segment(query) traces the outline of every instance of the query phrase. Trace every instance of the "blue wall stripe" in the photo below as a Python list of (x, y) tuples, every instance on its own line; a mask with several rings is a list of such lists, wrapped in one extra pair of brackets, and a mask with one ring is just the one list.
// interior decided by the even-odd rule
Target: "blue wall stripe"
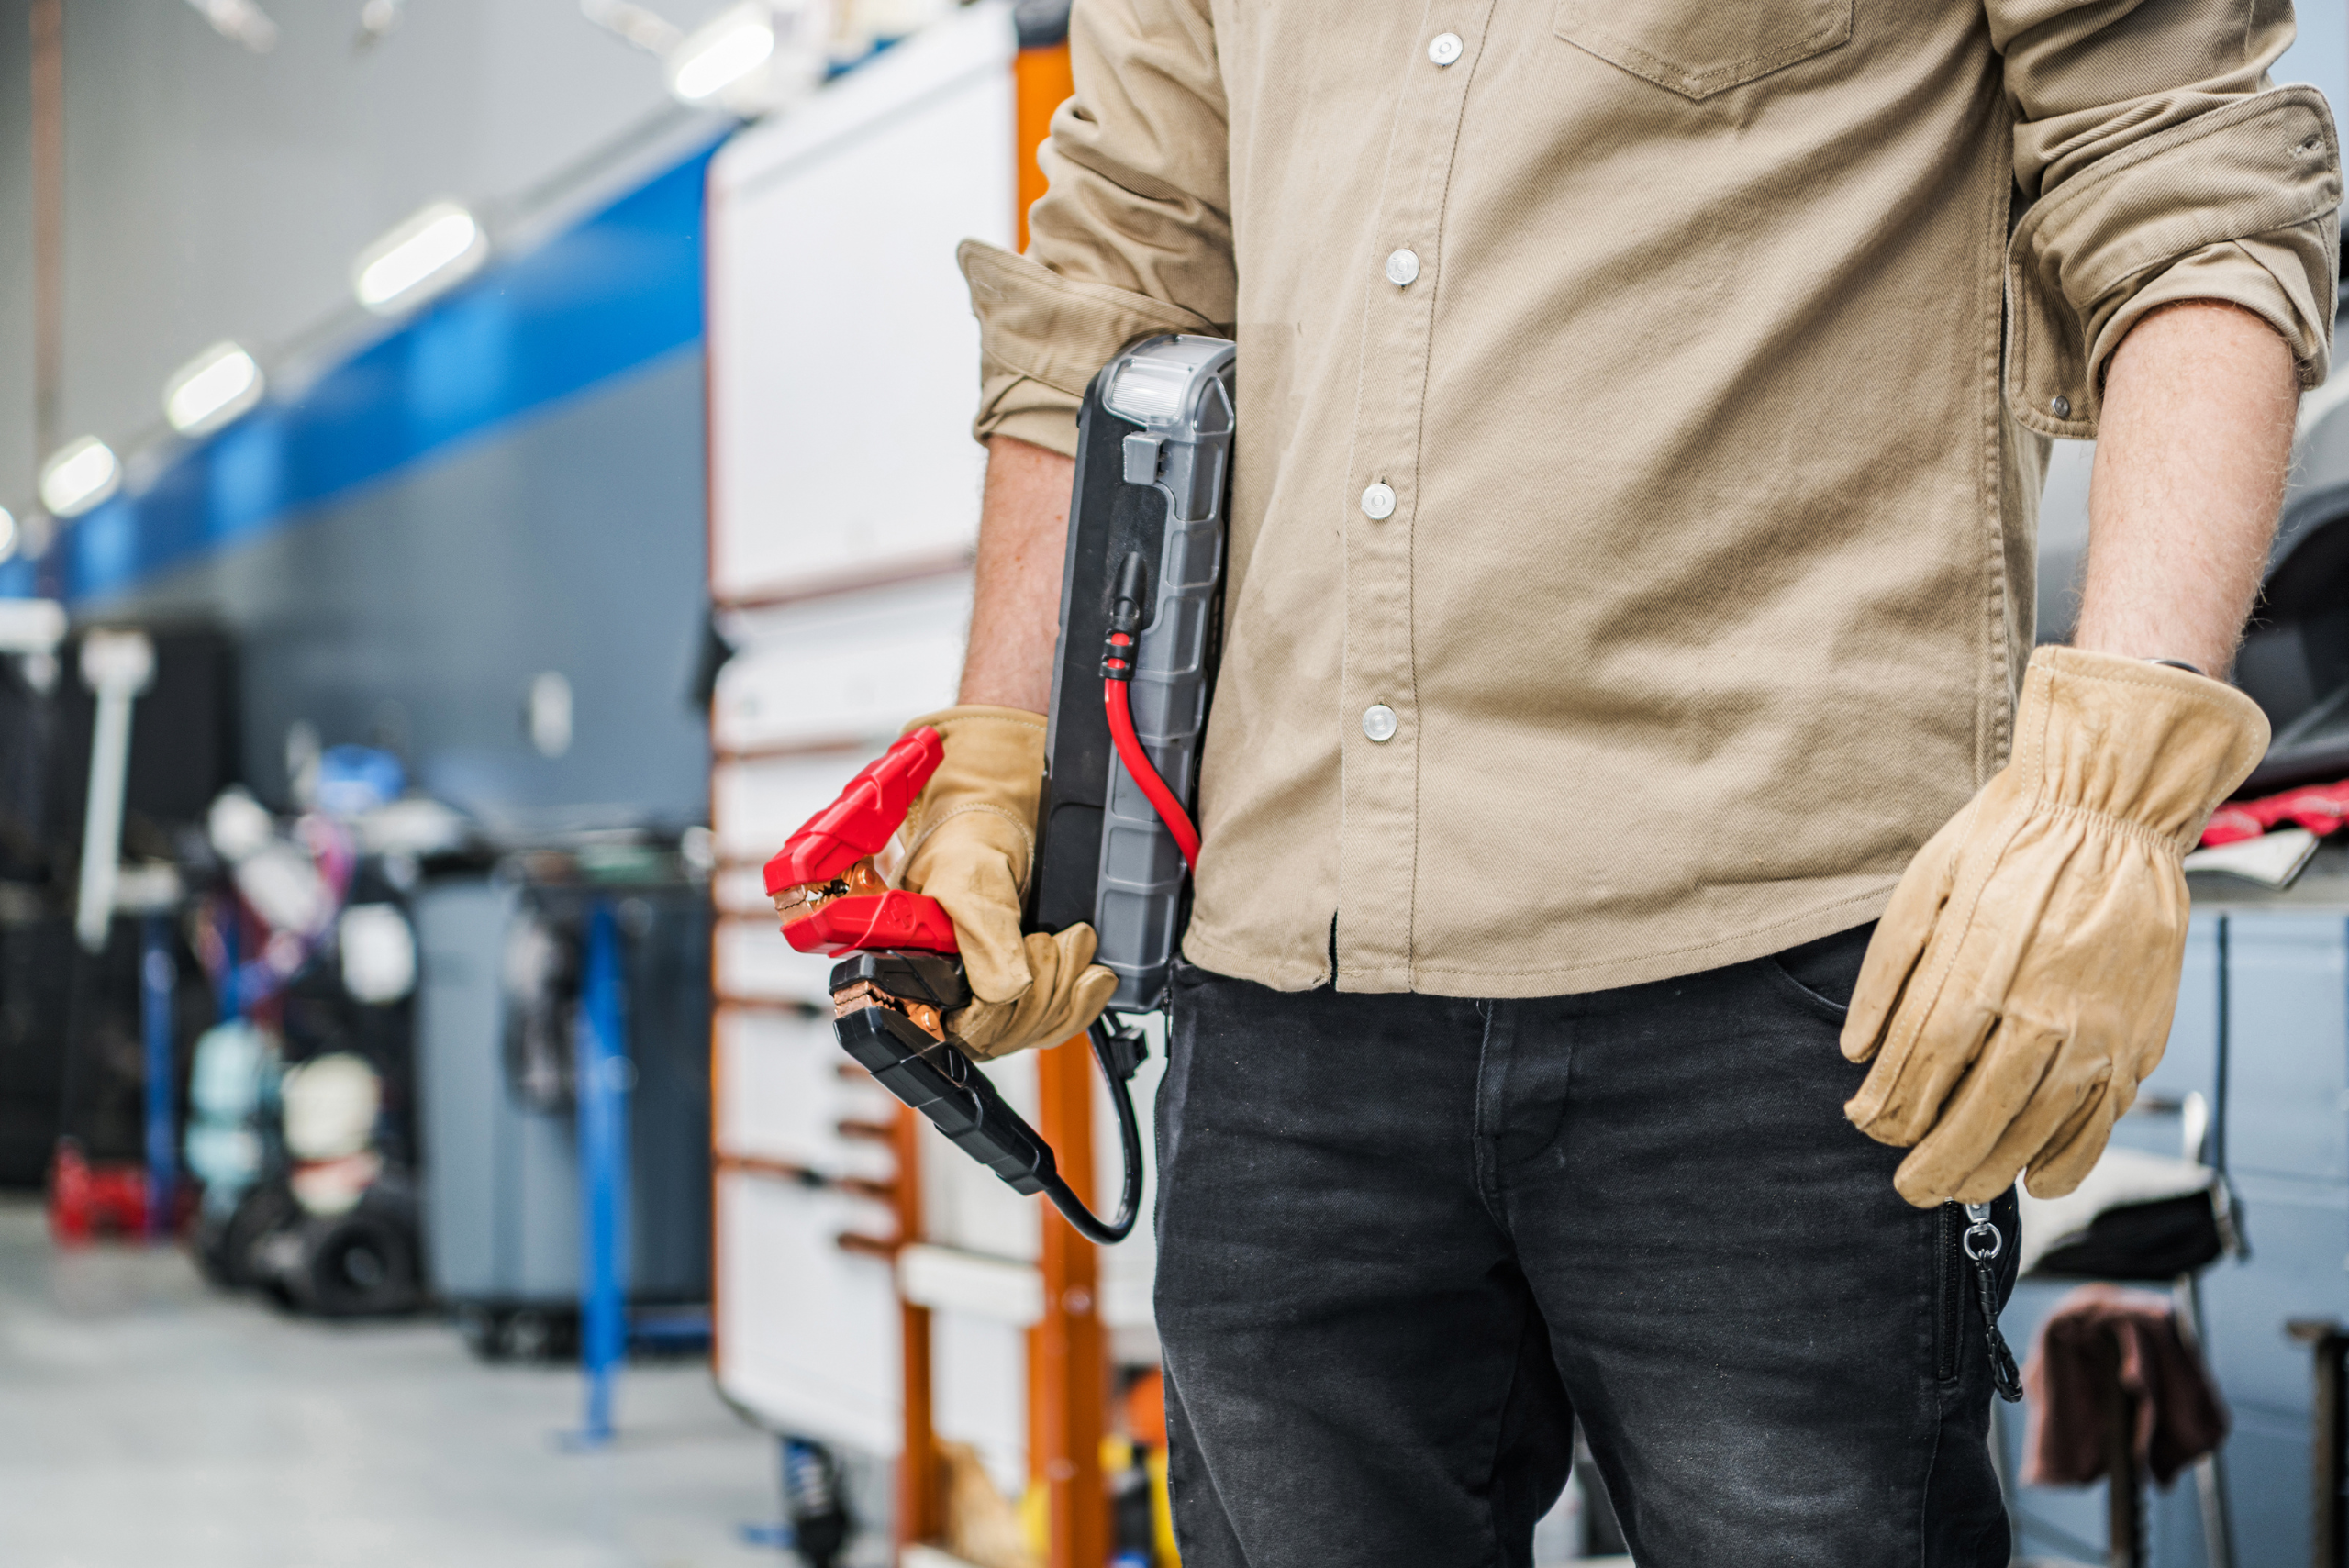
[[(702, 338), (703, 192), (712, 145), (528, 253), (491, 266), (288, 400), (273, 397), (231, 427), (183, 454), (139, 493), (120, 495), (71, 525), (62, 537), (64, 595), (71, 602), (119, 594), (173, 566), (291, 525), (305, 511), (462, 440)], [(0, 566), (0, 595), (31, 592), (32, 565), (17, 560)]]

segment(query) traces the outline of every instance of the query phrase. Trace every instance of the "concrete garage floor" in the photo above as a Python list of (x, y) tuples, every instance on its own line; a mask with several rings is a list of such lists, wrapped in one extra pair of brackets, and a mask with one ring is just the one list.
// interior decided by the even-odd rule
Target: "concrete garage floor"
[(631, 1368), (620, 1385), (618, 1443), (601, 1453), (564, 1453), (554, 1439), (578, 1420), (581, 1384), (573, 1370), (480, 1364), (441, 1322), (330, 1326), (281, 1316), (259, 1302), (213, 1292), (177, 1251), (111, 1244), (68, 1254), (51, 1249), (36, 1204), (0, 1199), (0, 1562), (15, 1568), (777, 1568), (796, 1559), (740, 1543), (739, 1526), (774, 1520), (779, 1509), (774, 1444), (720, 1404), (700, 1362)]

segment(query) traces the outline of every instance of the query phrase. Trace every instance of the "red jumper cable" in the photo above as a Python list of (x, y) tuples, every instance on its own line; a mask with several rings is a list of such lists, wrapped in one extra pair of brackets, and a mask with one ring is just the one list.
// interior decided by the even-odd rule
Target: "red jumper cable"
[(1187, 812), (1159, 773), (1142, 746), (1132, 723), (1129, 690), (1132, 674), (1132, 657), (1141, 620), (1144, 563), (1139, 552), (1128, 556), (1121, 567), (1101, 665), (1106, 715), (1115, 748), (1129, 774), (1140, 787), (1174, 840), (1195, 876), (1200, 838)]

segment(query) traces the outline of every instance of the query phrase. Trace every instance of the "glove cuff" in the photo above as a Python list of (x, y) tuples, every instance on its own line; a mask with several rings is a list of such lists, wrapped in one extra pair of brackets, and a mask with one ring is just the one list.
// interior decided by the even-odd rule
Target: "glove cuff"
[(2183, 670), (2125, 657), (2064, 647), (2042, 647), (2031, 658), (2016, 722), (2013, 765), (2041, 806), (2103, 814), (2165, 840), (2181, 855), (2197, 840), (2210, 812), (2239, 786), (2266, 751), (2270, 728), (2259, 706), (2232, 685)]

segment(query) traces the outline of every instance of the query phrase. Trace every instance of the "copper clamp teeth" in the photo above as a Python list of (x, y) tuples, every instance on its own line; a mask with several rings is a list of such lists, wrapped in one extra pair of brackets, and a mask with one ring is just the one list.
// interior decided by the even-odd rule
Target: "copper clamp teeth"
[(885, 991), (867, 980), (861, 980), (833, 994), (834, 1019), (868, 1007), (880, 1007), (905, 1017), (935, 1040), (944, 1041), (947, 1038), (940, 1009), (930, 1005), (900, 997)]
[(797, 884), (784, 888), (773, 895), (774, 906), (785, 923), (809, 917), (838, 898), (856, 895), (877, 895), (890, 891), (885, 881), (879, 875), (872, 856), (858, 860), (841, 875), (824, 882)]

